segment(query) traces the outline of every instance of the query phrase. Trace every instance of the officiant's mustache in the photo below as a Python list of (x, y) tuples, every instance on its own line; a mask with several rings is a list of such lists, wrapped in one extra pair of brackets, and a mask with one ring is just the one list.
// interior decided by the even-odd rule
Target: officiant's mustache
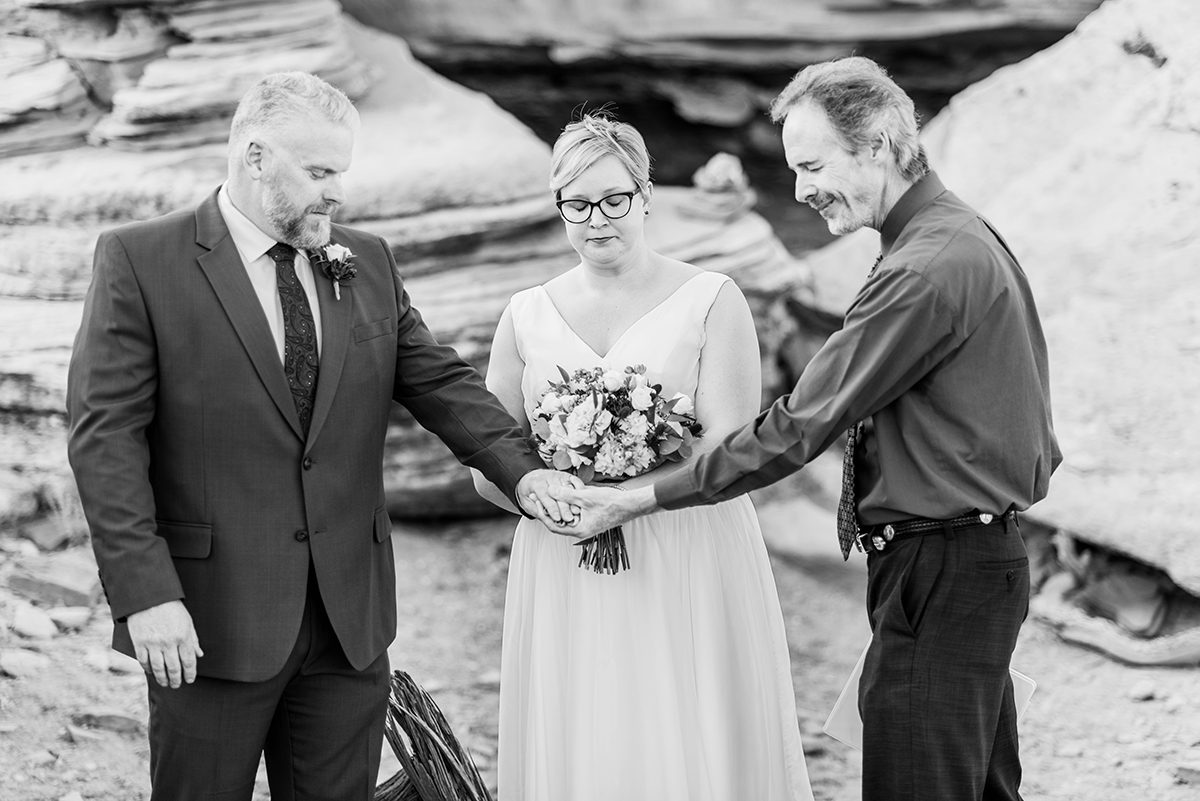
[(340, 205), (338, 202), (329, 201), (324, 203), (311, 206), (306, 209), (306, 213), (317, 213), (331, 215)]
[(820, 211), (828, 205), (833, 202), (834, 198), (830, 195), (823, 193), (818, 193), (807, 201), (808, 205), (815, 210)]

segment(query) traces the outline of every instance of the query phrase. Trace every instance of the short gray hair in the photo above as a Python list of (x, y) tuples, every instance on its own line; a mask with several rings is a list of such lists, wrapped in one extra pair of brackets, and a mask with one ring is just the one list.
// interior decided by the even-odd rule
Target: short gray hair
[(242, 148), (249, 137), (262, 130), (281, 131), (298, 116), (314, 115), (336, 123), (343, 123), (352, 127), (358, 125), (358, 112), (344, 92), (311, 73), (295, 71), (269, 74), (261, 79), (243, 95), (232, 118), (229, 142), (231, 157)]
[(642, 135), (630, 124), (618, 121), (610, 112), (600, 110), (581, 114), (579, 119), (567, 124), (552, 148), (549, 187), (556, 197), (563, 187), (575, 180), (586, 170), (602, 158), (611, 155), (619, 160), (642, 191), (648, 190), (650, 181), (651, 161)]
[(824, 111), (848, 150), (856, 153), (870, 146), (881, 132), (887, 132), (891, 142), (891, 151), (902, 175), (912, 182), (929, 172), (927, 157), (918, 137), (918, 117), (912, 100), (876, 62), (864, 57), (846, 57), (808, 66), (798, 72), (771, 104), (769, 112), (773, 122), (782, 122), (792, 109), (804, 102), (811, 102)]

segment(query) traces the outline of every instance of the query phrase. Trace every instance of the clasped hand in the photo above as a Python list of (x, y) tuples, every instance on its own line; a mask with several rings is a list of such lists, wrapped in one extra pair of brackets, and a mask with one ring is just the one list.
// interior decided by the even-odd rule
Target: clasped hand
[(578, 520), (579, 510), (566, 501), (560, 501), (556, 494), (565, 489), (581, 488), (585, 485), (578, 477), (565, 472), (549, 469), (541, 469), (528, 472), (519, 480), (516, 490), (517, 499), (523, 511), (536, 518), (552, 529), (571, 525)]
[(567, 523), (546, 522), (547, 528), (558, 534), (584, 539), (591, 537), (651, 511), (656, 507), (653, 488), (648, 487), (627, 491), (610, 487), (561, 484), (551, 489), (551, 494), (560, 506), (564, 505), (575, 511), (574, 517)]

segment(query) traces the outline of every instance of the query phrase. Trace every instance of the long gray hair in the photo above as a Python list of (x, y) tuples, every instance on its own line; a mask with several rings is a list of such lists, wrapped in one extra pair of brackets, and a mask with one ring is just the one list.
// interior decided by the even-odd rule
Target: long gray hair
[(773, 122), (781, 122), (792, 109), (803, 102), (812, 102), (824, 111), (848, 150), (856, 154), (873, 144), (880, 133), (887, 132), (891, 145), (891, 150), (901, 174), (909, 181), (915, 181), (930, 171), (926, 155), (918, 137), (918, 118), (912, 100), (876, 62), (864, 57), (846, 57), (808, 66), (798, 72), (771, 104), (769, 112)]

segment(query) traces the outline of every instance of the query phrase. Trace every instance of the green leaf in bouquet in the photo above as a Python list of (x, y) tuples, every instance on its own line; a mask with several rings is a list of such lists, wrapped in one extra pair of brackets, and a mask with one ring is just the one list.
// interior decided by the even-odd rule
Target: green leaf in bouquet
[(534, 420), (531, 425), (532, 433), (543, 441), (548, 441), (551, 435), (550, 433), (549, 422), (547, 419), (539, 417)]
[(569, 455), (566, 450), (558, 450), (553, 454), (552, 463), (555, 469), (564, 471), (568, 470), (573, 466)]
[(659, 448), (659, 454), (664, 457), (668, 457), (678, 452), (683, 447), (684, 443), (682, 439), (677, 437), (670, 437), (663, 440)]
[(570, 374), (560, 365), (558, 365), (557, 368), (563, 380), (563, 384), (569, 384), (571, 380)]
[(583, 464), (577, 469), (576, 474), (582, 482), (589, 483), (595, 478), (595, 471), (593, 465), (589, 464)]

